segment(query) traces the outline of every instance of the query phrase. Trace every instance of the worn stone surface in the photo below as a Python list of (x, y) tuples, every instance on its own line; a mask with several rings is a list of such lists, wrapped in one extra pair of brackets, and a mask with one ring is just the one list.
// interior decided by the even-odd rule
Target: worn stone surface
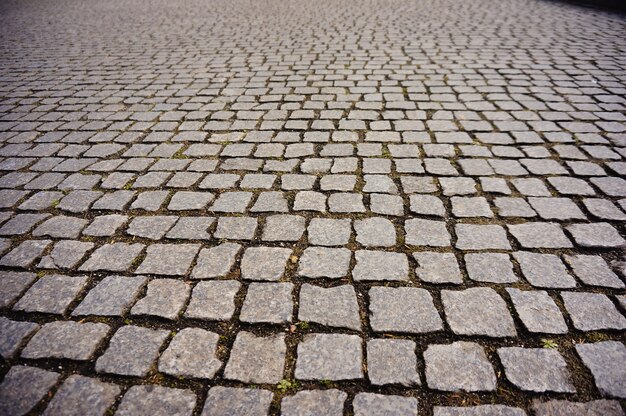
[(288, 416), (314, 415), (315, 414), (333, 416), (340, 416), (344, 414), (344, 404), (347, 398), (347, 394), (337, 389), (329, 389), (327, 390), (319, 390), (301, 391), (292, 396), (284, 397), (281, 402), (281, 415)]
[(273, 396), (272, 392), (262, 389), (252, 389), (238, 388), (215, 386), (210, 389), (205, 403), (201, 415), (206, 416), (225, 414), (236, 416), (244, 416), (248, 415), (261, 416), (265, 416), (269, 414), (269, 410)]
[(230, 357), (225, 369), (224, 374), (225, 378), (232, 380), (236, 380), (247, 383), (258, 383), (271, 384), (278, 383), (283, 377), (286, 348), (284, 337), (282, 334), (268, 337), (258, 337), (248, 332), (242, 331), (239, 332), (232, 348)]
[(79, 416), (87, 414), (91, 414), (95, 416), (103, 416), (112, 405), (121, 392), (120, 387), (110, 383), (105, 383), (93, 378), (86, 377), (79, 375), (72, 375), (65, 380), (43, 412), (43, 415), (50, 416), (58, 415), (67, 416)]
[(522, 390), (540, 393), (549, 391), (565, 393), (574, 393), (575, 389), (571, 382), (566, 362), (557, 350), (551, 349), (525, 348), (512, 347), (498, 349), (498, 355), (504, 368), (507, 379), (513, 384)]
[(447, 345), (430, 345), (424, 353), (424, 359), (428, 386), (433, 389), (445, 391), (493, 391), (496, 387), (496, 376), (492, 366), (486, 356), (482, 347), (475, 343), (463, 341), (458, 341)]
[(170, 375), (189, 378), (212, 379), (216, 373), (221, 368), (222, 363), (215, 355), (219, 338), (217, 334), (198, 328), (185, 328), (176, 334), (167, 348), (160, 357), (158, 364), (159, 371)]
[(345, 285), (328, 288), (320, 287), (308, 284), (303, 284), (300, 291), (298, 320), (315, 323), (326, 326), (361, 330), (361, 325), (359, 311), (356, 295), (353, 287), (349, 285)]
[(443, 290), (441, 294), (446, 320), (454, 333), (465, 335), (483, 335), (493, 337), (509, 337), (516, 336), (517, 332), (505, 302), (492, 288), (474, 288), (458, 291)]
[(41, 329), (37, 332), (22, 351), (21, 356), (25, 358), (37, 359), (40, 358), (62, 358), (74, 360), (88, 360), (93, 358), (96, 349), (100, 346), (110, 330), (108, 325), (101, 323), (79, 323), (71, 321), (65, 322), (58, 321), (44, 324)]
[(622, 343), (618, 341), (605, 341), (589, 344), (580, 344), (575, 346), (576, 351), (585, 365), (592, 373), (596, 386), (603, 396), (612, 397), (622, 399), (626, 398), (626, 346)]
[(533, 403), (532, 408), (537, 416), (566, 416), (574, 414), (584, 416), (594, 416), (598, 415), (615, 416), (623, 416), (624, 413), (618, 401), (604, 400), (597, 400), (580, 403), (563, 400), (553, 400), (542, 402), (536, 399)]
[[(624, 16), (606, 7), (585, 8), (571, 2), (414, 0), (288, 1), (111, 0), (77, 5), (67, 0), (0, 2), (0, 331), (1, 377), (20, 364), (60, 373), (59, 380), (30, 414), (87, 413), (74, 404), (83, 390), (86, 404), (102, 395), (92, 382), (69, 384), (61, 395), (57, 388), (76, 374), (120, 388), (111, 406), (94, 404), (94, 413), (189, 413), (221, 414), (338, 413), (534, 415), (532, 399), (554, 400), (540, 412), (616, 414), (614, 406), (597, 400), (617, 397), (592, 384), (611, 372), (587, 370), (574, 346), (621, 339), (626, 323), (626, 269), (624, 223), (626, 216), (626, 100)], [(439, 344), (453, 345), (459, 341), (479, 343), (497, 376), (465, 377), (477, 363), (461, 364), (441, 382), (455, 393), (432, 386), (424, 375), (424, 352)], [(558, 362), (527, 351), (504, 366), (498, 348), (556, 350), (566, 361), (576, 393), (563, 392), (564, 381), (547, 375)], [(128, 327), (171, 334), (159, 343), (141, 335), (119, 344), (115, 334)], [(128, 375), (125, 364), (138, 362), (134, 350), (151, 363)], [(284, 350), (260, 348), (263, 339), (284, 338)], [(104, 336), (69, 328), (89, 328), (96, 324), (111, 328)], [(100, 357), (118, 360), (102, 373), (95, 370)], [(149, 354), (133, 347), (134, 341), (160, 345)], [(163, 406), (159, 394), (132, 386), (164, 387)], [(245, 333), (260, 339), (240, 345)], [(601, 362), (601, 348), (588, 356)]]
[(149, 415), (162, 416), (171, 415), (190, 416), (193, 412), (196, 402), (196, 397), (193, 391), (163, 387), (156, 385), (141, 385), (139, 386), (132, 386), (125, 394), (116, 412), (117, 415)]
[(131, 376), (143, 377), (147, 375), (157, 358), (158, 353), (163, 343), (169, 335), (169, 331), (165, 330), (156, 330), (135, 326), (128, 325), (122, 327), (113, 335), (105, 352), (97, 360), (95, 366), (96, 372), (101, 373), (107, 373)]
[(370, 325), (375, 332), (389, 332), (423, 333), (439, 331), (443, 329), (443, 323), (433, 303), (433, 299), (427, 290), (419, 288), (405, 288), (373, 287), (369, 292)]
[(5, 376), (0, 386), (0, 414), (7, 415), (24, 415), (31, 411), (48, 393), (57, 382), (60, 376), (58, 373), (44, 370), (34, 367), (19, 365), (11, 368)]
[(355, 416), (380, 416), (390, 414), (402, 416), (416, 416), (418, 403), (417, 399), (410, 397), (396, 396), (367, 393), (360, 393), (354, 398), (353, 405)]
[(137, 301), (131, 310), (131, 314), (136, 315), (147, 315), (156, 316), (168, 319), (176, 319), (181, 312), (189, 296), (190, 290), (190, 286), (182, 281), (171, 279), (156, 279), (148, 282), (146, 296)]
[(362, 352), (361, 338), (355, 335), (331, 334), (312, 334), (306, 336), (298, 345), (298, 351), (295, 372), (296, 379), (303, 380), (344, 380), (359, 379), (363, 377), (362, 362)]

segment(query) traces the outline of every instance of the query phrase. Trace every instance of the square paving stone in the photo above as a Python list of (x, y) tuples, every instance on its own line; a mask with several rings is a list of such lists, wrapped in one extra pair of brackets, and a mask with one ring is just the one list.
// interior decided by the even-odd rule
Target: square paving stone
[(0, 355), (5, 359), (12, 358), (17, 351), (22, 346), (23, 342), (41, 327), (38, 324), (29, 322), (13, 321), (5, 317), (0, 317)]
[(164, 387), (156, 385), (137, 385), (131, 387), (125, 394), (115, 414), (119, 416), (168, 416), (172, 415), (183, 416), (191, 416), (195, 407), (196, 401), (196, 395), (190, 390), (177, 389)]
[(589, 224), (574, 224), (566, 227), (567, 230), (572, 236), (577, 245), (583, 247), (597, 247), (601, 248), (622, 247), (626, 245), (626, 241), (620, 234), (618, 230), (608, 223), (591, 223)]
[(570, 292), (561, 292), (561, 296), (565, 307), (572, 320), (574, 327), (582, 331), (589, 331), (611, 329), (621, 330), (626, 329), (626, 319), (616, 308), (612, 301), (606, 295), (598, 293)]
[(322, 278), (322, 277), (335, 279), (345, 277), (349, 271), (349, 267), (352, 255), (351, 251), (345, 248), (308, 247), (307, 247), (300, 258), (297, 275), (312, 278)]
[(369, 301), (370, 323), (373, 331), (380, 332), (425, 333), (443, 330), (443, 323), (434, 305), (432, 297), (426, 289), (402, 287), (395, 288), (387, 287), (372, 287), (369, 291)]
[(174, 336), (168, 347), (161, 356), (158, 363), (158, 370), (163, 373), (179, 377), (205, 379), (212, 379), (222, 366), (222, 362), (216, 357), (217, 346), (219, 339), (219, 335), (215, 333), (198, 328), (184, 328)]
[(143, 251), (144, 245), (139, 243), (114, 243), (103, 245), (94, 251), (91, 255), (78, 269), (82, 271), (111, 271), (122, 272), (128, 270), (132, 265), (134, 261), (140, 254)]
[(567, 271), (563, 263), (556, 255), (526, 252), (514, 252), (513, 255), (519, 264), (524, 276), (532, 286), (546, 288), (572, 288), (576, 286), (576, 281)]
[(356, 264), (352, 273), (354, 281), (374, 281), (378, 280), (383, 281), (404, 281), (409, 279), (408, 260), (405, 254), (379, 251), (361, 250), (355, 251)]
[(171, 320), (177, 319), (185, 305), (189, 297), (190, 291), (190, 286), (186, 283), (182, 281), (173, 279), (156, 279), (148, 282), (146, 296), (138, 301), (131, 310), (131, 315), (143, 315), (156, 316)]
[(506, 288), (509, 294), (518, 315), (523, 324), (529, 332), (538, 333), (545, 333), (564, 334), (569, 330), (560, 310), (554, 301), (546, 291), (524, 291), (514, 288)]
[(370, 194), (370, 208), (373, 213), (384, 215), (397, 216), (404, 216), (404, 202), (402, 197), (383, 194)]
[(377, 385), (398, 384), (407, 387), (415, 386), (421, 384), (420, 378), (417, 368), (416, 346), (415, 342), (409, 340), (391, 339), (374, 339), (367, 342), (367, 348), (368, 377), (373, 385)]
[(19, 365), (11, 367), (0, 385), (0, 414), (10, 416), (20, 416), (28, 413), (40, 402), (47, 396), (50, 391), (56, 384), (60, 376), (57, 372), (52, 372), (33, 367)]
[(624, 287), (624, 284), (621, 280), (610, 268), (604, 259), (600, 256), (588, 255), (580, 255), (572, 256), (566, 255), (564, 258), (565, 262), (571, 267), (575, 275), (585, 284), (591, 286), (607, 287), (619, 289)]
[(329, 211), (335, 213), (357, 213), (366, 212), (366, 209), (363, 203), (363, 196), (359, 194), (355, 193), (332, 193), (328, 199), (328, 203)]
[(293, 305), (292, 297), (293, 283), (250, 283), (241, 311), (239, 319), (243, 322), (252, 323), (265, 323), (284, 324), (292, 321)]
[(65, 380), (48, 405), (43, 413), (44, 416), (82, 416), (87, 414), (95, 416), (104, 416), (109, 408), (113, 405), (116, 399), (121, 393), (120, 387), (110, 383), (105, 383), (93, 378), (86, 377), (79, 375), (72, 375)]
[(356, 241), (360, 244), (366, 247), (391, 247), (396, 245), (396, 231), (392, 222), (385, 218), (374, 217), (361, 220), (356, 220), (354, 223), (354, 228), (356, 232)]
[(450, 283), (451, 284), (461, 284), (463, 281), (456, 257), (453, 253), (423, 252), (414, 252), (413, 256), (418, 265), (415, 271), (417, 277), (421, 280), (429, 283), (440, 284)]
[(14, 217), (2, 225), (0, 229), (0, 235), (5, 236), (13, 236), (26, 234), (37, 224), (50, 217), (50, 214), (19, 214)]
[(513, 337), (517, 335), (513, 320), (508, 310), (506, 303), (494, 289), (483, 287), (458, 291), (442, 290), (441, 296), (447, 321), (454, 333), (460, 335), (482, 335), (492, 337)]
[(218, 217), (217, 227), (213, 237), (220, 239), (243, 240), (250, 240), (254, 239), (257, 227), (258, 227), (258, 219), (250, 217)]
[(521, 390), (542, 393), (546, 392), (573, 393), (576, 391), (570, 380), (570, 377), (565, 360), (557, 350), (553, 349), (529, 348), (509, 347), (511, 348), (498, 348), (498, 355), (504, 368), (507, 379), (514, 385)]
[(200, 249), (200, 244), (155, 244), (148, 247), (146, 251), (146, 257), (136, 270), (135, 274), (150, 274), (174, 276), (183, 276), (187, 274), (191, 265)]
[(523, 248), (569, 248), (573, 246), (569, 239), (567, 238), (560, 225), (555, 223), (533, 222), (522, 224), (511, 224), (507, 226), (510, 232), (513, 236)]
[(493, 368), (481, 346), (472, 342), (459, 341), (446, 345), (429, 345), (424, 354), (426, 379), (429, 388), (437, 390), (454, 392), (461, 391), (494, 391), (496, 387), (496, 376)]
[(609, 397), (614, 397), (622, 399), (626, 398), (626, 348), (622, 342), (616, 341), (605, 341), (589, 344), (580, 344), (575, 346), (577, 352), (585, 365), (591, 372), (594, 378), (595, 384), (602, 396)]
[(235, 280), (219, 280), (217, 281), (204, 281), (197, 284), (193, 290), (191, 300), (185, 312), (184, 316), (188, 318), (192, 318), (204, 320), (226, 321), (231, 319), (235, 311), (235, 297), (241, 286), (241, 283)]
[(225, 192), (219, 195), (211, 207), (210, 210), (214, 212), (219, 212), (242, 213), (246, 210), (252, 199), (253, 193), (251, 192)]
[(446, 216), (446, 211), (442, 201), (439, 197), (434, 196), (430, 195), (410, 195), (410, 211), (417, 214), (424, 215), (430, 215), (440, 217)]
[(71, 269), (81, 261), (85, 255), (85, 253), (94, 247), (94, 243), (90, 243), (70, 240), (64, 240), (56, 243), (55, 244), (49, 255), (43, 257), (37, 266), (38, 268), (59, 269)]
[(231, 243), (224, 243), (217, 246), (202, 249), (197, 258), (196, 265), (193, 270), (191, 276), (192, 279), (208, 279), (226, 276), (232, 269), (238, 255), (242, 248), (241, 244)]
[(495, 249), (510, 250), (511, 247), (506, 235), (505, 229), (498, 225), (457, 224), (455, 228), (457, 236), (456, 248), (463, 250), (482, 250)]
[(248, 383), (274, 384), (279, 382), (283, 377), (285, 363), (286, 347), (284, 334), (277, 334), (272, 336), (262, 337), (258, 337), (250, 332), (240, 331), (237, 335), (231, 351), (229, 360), (225, 368), (224, 375), (225, 379), (235, 380)]
[(325, 390), (312, 390), (298, 391), (295, 395), (284, 397), (281, 402), (281, 416), (287, 416), (317, 415), (334, 416), (342, 416), (344, 413), (344, 405), (347, 398), (347, 394), (337, 389), (329, 389)]
[(208, 229), (215, 221), (215, 219), (211, 217), (181, 217), (176, 223), (174, 227), (167, 232), (166, 237), (171, 239), (194, 240), (207, 240), (211, 239), (211, 235)]
[(201, 416), (225, 415), (234, 416), (268, 416), (270, 408), (273, 397), (273, 393), (263, 389), (252, 389), (238, 388), (215, 386), (210, 389)]
[(325, 288), (311, 285), (306, 283), (302, 285), (299, 298), (299, 311), (298, 318), (300, 321), (317, 323), (324, 326), (339, 327), (357, 330), (361, 330), (361, 325), (359, 311), (359, 307), (354, 289), (351, 285), (347, 285)]
[(405, 221), (405, 231), (406, 235), (405, 239), (405, 243), (409, 245), (436, 247), (448, 247), (451, 245), (450, 240), (450, 235), (446, 227), (446, 223), (444, 221), (440, 221), (421, 219), (410, 219)]
[(314, 191), (301, 191), (296, 194), (293, 204), (293, 211), (309, 211), (326, 212), (326, 204), (327, 196), (322, 193)]
[(92, 289), (87, 294), (81, 303), (76, 307), (72, 313), (73, 316), (83, 316), (87, 315), (106, 316), (123, 316), (137, 298), (140, 292), (147, 283), (147, 278), (142, 276), (107, 276)]
[(35, 281), (37, 277), (35, 273), (23, 272), (0, 271), (0, 308), (4, 308), (9, 306), (22, 295), (31, 284)]
[(50, 240), (25, 240), (3, 257), (0, 260), (0, 266), (27, 268), (31, 266), (53, 242)]
[(410, 397), (369, 393), (358, 393), (353, 401), (354, 416), (383, 416), (387, 415), (408, 416), (417, 416), (418, 406), (418, 399)]
[(111, 214), (111, 215), (96, 216), (89, 226), (83, 230), (83, 235), (99, 237), (113, 235), (128, 221), (128, 217), (124, 215)]
[(69, 359), (82, 361), (91, 359), (96, 351), (108, 334), (110, 329), (108, 325), (101, 323), (79, 323), (71, 321), (64, 322), (60, 321), (56, 321), (44, 325), (31, 339), (22, 352), (21, 357), (32, 359), (46, 358)]
[(214, 194), (207, 192), (178, 191), (172, 197), (168, 205), (167, 209), (171, 211), (198, 210), (204, 210), (214, 198)]
[(306, 220), (304, 217), (297, 215), (275, 215), (267, 217), (263, 231), (262, 238), (263, 241), (299, 241), (304, 233), (306, 225)]
[(345, 219), (313, 218), (310, 222), (308, 228), (308, 239), (309, 243), (314, 245), (331, 246), (345, 245), (349, 242), (351, 234), (351, 219)]
[(178, 216), (140, 216), (134, 218), (130, 223), (126, 232), (130, 235), (155, 240), (161, 240), (165, 235), (174, 225), (178, 220)]
[(604, 400), (596, 400), (582, 403), (578, 402), (573, 402), (565, 400), (552, 400), (541, 403), (538, 399), (533, 402), (532, 408), (536, 416), (566, 416), (575, 415), (594, 416), (598, 415), (611, 416), (623, 416), (624, 412), (618, 401)]
[(362, 359), (362, 339), (355, 335), (333, 334), (309, 334), (304, 337), (303, 341), (298, 344), (295, 377), (300, 380), (350, 380), (363, 378)]
[(55, 275), (46, 275), (37, 280), (18, 302), (13, 307), (14, 310), (29, 312), (37, 312), (57, 314), (65, 314), (71, 304), (81, 292), (87, 284), (87, 277), (83, 276), (77, 276), (77, 277), (54, 274)]
[(468, 253), (464, 257), (467, 272), (470, 279), (481, 282), (500, 283), (512, 283), (518, 280), (517, 276), (513, 273), (513, 267), (508, 254), (500, 253)]
[(241, 262), (241, 274), (244, 279), (251, 280), (261, 280), (276, 281), (282, 278), (289, 258), (292, 252), (290, 248), (268, 247), (252, 247), (245, 250)]
[(566, 220), (577, 219), (586, 219), (585, 215), (571, 199), (565, 198), (556, 198), (550, 197), (546, 198), (540, 197), (529, 197), (528, 201), (534, 210), (538, 213), (541, 218), (546, 219)]
[(149, 372), (156, 360), (161, 347), (170, 334), (168, 330), (154, 330), (130, 325), (120, 327), (112, 337), (106, 350), (103, 355), (98, 358), (95, 365), (96, 372), (130, 376), (145, 377)]
[(446, 407), (436, 406), (433, 408), (434, 416), (527, 416), (526, 412), (522, 409), (503, 405), (481, 405), (477, 406), (457, 407)]
[(136, 199), (131, 206), (131, 209), (139, 209), (147, 211), (155, 211), (159, 210), (161, 206), (169, 195), (169, 191), (145, 191), (139, 193)]
[(41, 224), (33, 231), (32, 235), (36, 237), (46, 236), (54, 238), (63, 238), (74, 239), (78, 238), (82, 230), (87, 225), (89, 221), (85, 219), (63, 216), (54, 216)]
[(487, 201), (484, 197), (461, 197), (455, 196), (450, 199), (452, 206), (452, 214), (456, 217), (462, 218), (467, 217), (483, 217), (490, 218), (494, 216), (494, 215)]

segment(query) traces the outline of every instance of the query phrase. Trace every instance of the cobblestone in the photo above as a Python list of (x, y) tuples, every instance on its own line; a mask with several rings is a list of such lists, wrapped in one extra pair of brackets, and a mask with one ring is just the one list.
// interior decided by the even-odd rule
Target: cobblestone
[[(609, 9), (582, 7), (574, 2), (380, 0), (259, 2), (152, 0), (89, 2), (77, 6), (66, 0), (0, 3), (0, 318), (1, 392), (9, 385), (18, 399), (0, 400), (0, 414), (340, 414), (529, 415), (590, 414), (623, 415), (623, 333), (626, 328), (625, 298), (626, 140), (623, 16)], [(55, 381), (38, 383), (46, 373)]]

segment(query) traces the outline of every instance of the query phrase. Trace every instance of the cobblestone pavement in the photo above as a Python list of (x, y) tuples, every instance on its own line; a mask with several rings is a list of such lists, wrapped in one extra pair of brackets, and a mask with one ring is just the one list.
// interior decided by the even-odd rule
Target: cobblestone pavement
[(620, 15), (544, 0), (386, 0), (132, 1), (6, 0), (0, 3), (0, 363), (0, 415), (401, 415), (472, 416), (623, 415), (626, 392), (626, 308), (624, 238), (626, 204), (626, 19)]

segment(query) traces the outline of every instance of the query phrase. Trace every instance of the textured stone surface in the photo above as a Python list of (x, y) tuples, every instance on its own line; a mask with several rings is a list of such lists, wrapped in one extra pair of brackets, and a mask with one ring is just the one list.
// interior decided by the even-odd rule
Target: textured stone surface
[(221, 367), (223, 363), (215, 356), (219, 335), (199, 328), (185, 328), (174, 336), (168, 347), (161, 356), (158, 363), (158, 367), (159, 371), (170, 375), (193, 378), (209, 379), (213, 378), (215, 374)]
[(128, 325), (122, 327), (113, 335), (105, 352), (96, 361), (95, 368), (98, 373), (108, 373), (141, 377), (147, 375), (157, 358), (158, 353), (164, 341), (169, 335), (169, 331), (163, 330), (154, 330), (146, 328)]
[(74, 360), (88, 360), (92, 358), (96, 350), (101, 344), (109, 332), (110, 328), (106, 324), (100, 323), (79, 323), (71, 321), (67, 322), (62, 322), (58, 321), (46, 324), (36, 333), (23, 350), (21, 356), (25, 358), (37, 359), (38, 358), (64, 358)]
[(258, 337), (251, 333), (242, 331), (239, 332), (232, 348), (230, 357), (225, 369), (224, 374), (225, 378), (232, 380), (236, 380), (248, 383), (260, 383), (271, 384), (278, 383), (283, 377), (286, 348), (283, 334), (267, 337)]
[[(0, 1), (0, 330), (1, 378), (21, 364), (59, 373), (59, 380), (30, 413), (87, 413), (80, 407), (102, 396), (90, 381), (56, 392), (73, 375), (120, 387), (111, 406), (94, 405), (94, 413), (188, 413), (186, 394), (194, 403), (192, 414), (279, 414), (290, 406), (290, 413), (534, 415), (533, 398), (552, 402), (540, 412), (624, 414), (607, 401), (617, 367), (592, 373), (574, 347), (621, 339), (626, 325), (626, 261), (624, 257), (626, 206), (626, 66), (623, 16), (610, 8), (585, 8), (571, 2), (537, 1), (372, 0), (334, 1), (150, 0), (90, 2), (52, 1)], [(425, 377), (424, 351), (458, 342), (474, 342), (487, 354), (444, 375), (445, 393)], [(563, 391), (556, 352), (565, 359), (576, 394)], [(541, 351), (513, 357), (505, 368), (497, 350), (507, 348)], [(275, 337), (284, 337), (284, 351), (261, 345)], [(105, 335), (72, 329), (97, 325), (110, 328)], [(471, 376), (483, 363), (497, 375)], [(143, 328), (136, 336), (117, 337), (127, 328)], [(138, 386), (164, 387), (163, 405), (158, 394)], [(588, 357), (599, 362), (608, 354), (596, 352)], [(153, 334), (169, 333), (162, 342), (152, 341)], [(99, 359), (109, 362), (106, 371), (97, 371)], [(241, 346), (246, 333), (257, 337)], [(85, 402), (73, 407), (84, 391)]]
[(47, 416), (61, 415), (64, 416), (79, 416), (87, 414), (91, 414), (95, 416), (103, 416), (113, 404), (121, 391), (119, 387), (113, 384), (102, 382), (96, 379), (77, 375), (72, 375), (66, 379), (47, 406), (43, 414)]
[(347, 394), (339, 390), (332, 389), (320, 390), (302, 391), (298, 392), (294, 395), (283, 398), (281, 402), (281, 415), (288, 416), (314, 415), (315, 414), (333, 416), (339, 416), (343, 415), (344, 404), (347, 398)]
[(162, 416), (171, 415), (190, 416), (195, 406), (196, 400), (195, 394), (189, 390), (176, 389), (163, 387), (156, 385), (143, 385), (139, 386), (132, 386), (125, 394), (115, 414), (128, 416), (135, 415), (149, 415)]
[(568, 393), (574, 393), (575, 389), (571, 382), (566, 362), (556, 349), (539, 349), (512, 347), (498, 349), (498, 355), (504, 368), (507, 379), (513, 384), (519, 388), (526, 391), (531, 391), (540, 393), (550, 391)]
[(373, 287), (369, 292), (370, 325), (375, 332), (391, 332), (424, 333), (438, 331), (443, 329), (443, 323), (434, 305), (430, 293), (424, 289), (416, 288), (405, 288)]
[(359, 393), (355, 398), (353, 402), (354, 414), (360, 416), (379, 416), (391, 414), (402, 416), (416, 416), (418, 401), (414, 397), (393, 396), (368, 393)]
[(496, 389), (496, 376), (492, 366), (486, 356), (482, 347), (475, 343), (463, 341), (459, 341), (446, 345), (430, 345), (424, 353), (424, 359), (426, 371), (426, 378), (429, 388), (445, 391), (491, 391)]
[(300, 380), (344, 380), (359, 379), (363, 377), (362, 362), (362, 351), (361, 338), (355, 335), (329, 334), (312, 334), (306, 336), (299, 344), (295, 372), (295, 377)]
[(31, 411), (48, 393), (57, 382), (59, 378), (59, 373), (43, 370), (35, 367), (23, 366), (13, 366), (5, 376), (0, 386), (0, 414), (7, 415), (24, 415)]
[(596, 386), (603, 396), (614, 397), (621, 399), (626, 398), (626, 348), (623, 343), (616, 341), (606, 341), (590, 344), (580, 344), (575, 346), (576, 351), (586, 366), (592, 373)]
[(260, 416), (268, 415), (271, 402), (273, 397), (273, 393), (269, 391), (261, 389), (252, 389), (236, 388), (215, 386), (210, 389), (202, 412), (202, 416), (208, 416), (224, 414), (235, 416), (245, 416), (249, 415)]
[(465, 335), (484, 335), (492, 337), (507, 337), (516, 336), (517, 332), (505, 301), (491, 288), (471, 288), (460, 291), (453, 291), (445, 290), (441, 292), (442, 300), (447, 321), (454, 333)]

